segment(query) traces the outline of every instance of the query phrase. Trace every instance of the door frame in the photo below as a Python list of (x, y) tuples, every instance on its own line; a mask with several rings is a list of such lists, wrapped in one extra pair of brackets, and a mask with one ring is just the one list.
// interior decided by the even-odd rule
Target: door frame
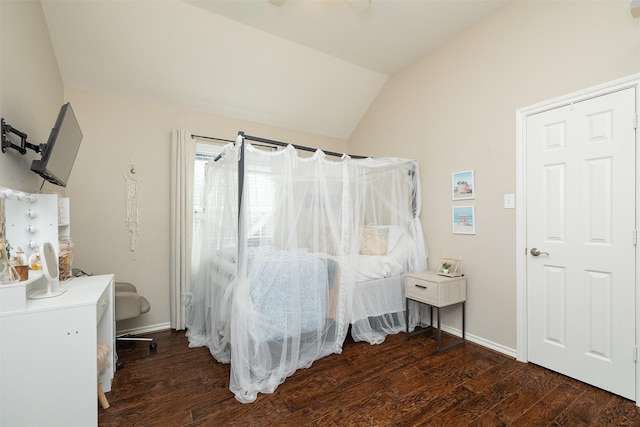
[[(529, 116), (549, 110), (568, 105), (632, 87), (636, 87), (636, 115), (640, 114), (640, 74), (635, 74), (630, 76), (575, 92), (516, 110), (516, 255), (516, 360), (523, 362), (528, 362), (527, 305), (527, 246), (526, 231), (527, 227), (526, 208), (527, 195), (526, 190), (526, 167), (527, 163), (526, 152), (526, 124)], [(636, 346), (640, 341), (640, 290), (638, 286), (640, 274), (640, 251), (636, 248), (636, 269), (635, 333)], [(638, 227), (640, 215), (640, 140), (638, 126), (636, 125), (635, 141), (636, 147), (636, 227)], [(636, 362), (636, 405), (640, 407), (640, 363)]]

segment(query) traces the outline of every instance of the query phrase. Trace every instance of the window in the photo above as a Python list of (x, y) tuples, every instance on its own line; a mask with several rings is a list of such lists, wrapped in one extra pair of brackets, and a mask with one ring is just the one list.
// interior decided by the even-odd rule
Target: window
[(198, 232), (199, 226), (200, 213), (202, 194), (204, 189), (205, 167), (207, 162), (213, 159), (221, 152), (223, 147), (219, 145), (196, 143), (196, 154), (194, 164), (194, 190), (193, 194), (194, 210), (194, 215), (193, 219), (194, 225), (194, 233)]
[(244, 192), (247, 198), (244, 200), (249, 200), (250, 206), (244, 211), (247, 216), (249, 227), (247, 231), (248, 242), (250, 246), (255, 246), (264, 245), (272, 243), (274, 230), (273, 229), (273, 202), (276, 196), (275, 189), (274, 177), (271, 169), (272, 165), (268, 158), (253, 158), (250, 164), (245, 164), (245, 169)]
[[(271, 172), (271, 166), (269, 162), (258, 162), (246, 167), (245, 174), (245, 189), (248, 193), (252, 202), (249, 221), (252, 225), (248, 232), (251, 245), (271, 243), (273, 231), (271, 224), (268, 220), (273, 208), (274, 188), (273, 178)], [(201, 202), (205, 183), (205, 168), (207, 163), (222, 152), (223, 146), (211, 144), (197, 143), (194, 167), (194, 191), (193, 195), (194, 205), (194, 235), (199, 230)], [(275, 150), (276, 147), (257, 144), (260, 149)], [(222, 206), (219, 211), (222, 212)]]

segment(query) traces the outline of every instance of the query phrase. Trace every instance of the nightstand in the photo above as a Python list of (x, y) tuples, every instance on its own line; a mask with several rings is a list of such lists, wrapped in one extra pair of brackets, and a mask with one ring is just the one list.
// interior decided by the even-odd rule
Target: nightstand
[[(466, 280), (464, 276), (456, 277), (448, 277), (439, 275), (432, 271), (411, 273), (406, 274), (405, 283), (406, 308), (405, 317), (407, 328), (407, 338), (429, 331), (433, 329), (433, 310), (435, 307), (437, 314), (437, 352), (444, 351), (462, 344), (466, 341), (465, 336), (465, 313), (466, 291)], [(443, 348), (441, 346), (441, 333), (440, 308), (458, 304), (462, 304), (462, 339)], [(428, 305), (430, 316), (430, 326), (423, 330), (409, 333), (409, 299), (417, 302)]]

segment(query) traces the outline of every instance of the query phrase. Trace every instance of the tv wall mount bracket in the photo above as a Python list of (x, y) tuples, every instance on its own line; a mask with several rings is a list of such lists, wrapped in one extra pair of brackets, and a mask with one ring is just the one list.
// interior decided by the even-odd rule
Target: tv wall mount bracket
[[(4, 117), (1, 120), (1, 150), (4, 154), (8, 148), (12, 148), (24, 155), (26, 154), (28, 148), (38, 153), (45, 152), (46, 144), (35, 145), (27, 141), (27, 134), (24, 133), (14, 128), (5, 122)], [(8, 134), (12, 133), (20, 137), (20, 145), (16, 145), (9, 139)]]

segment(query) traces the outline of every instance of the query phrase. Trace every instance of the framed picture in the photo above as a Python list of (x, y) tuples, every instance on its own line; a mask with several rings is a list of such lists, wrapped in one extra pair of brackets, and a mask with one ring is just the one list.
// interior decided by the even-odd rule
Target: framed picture
[(474, 178), (474, 170), (469, 170), (465, 171), (456, 172), (452, 173), (452, 199), (457, 200), (474, 199), (475, 195)]
[(476, 229), (475, 206), (455, 206), (452, 208), (453, 230), (453, 234), (476, 234)]

